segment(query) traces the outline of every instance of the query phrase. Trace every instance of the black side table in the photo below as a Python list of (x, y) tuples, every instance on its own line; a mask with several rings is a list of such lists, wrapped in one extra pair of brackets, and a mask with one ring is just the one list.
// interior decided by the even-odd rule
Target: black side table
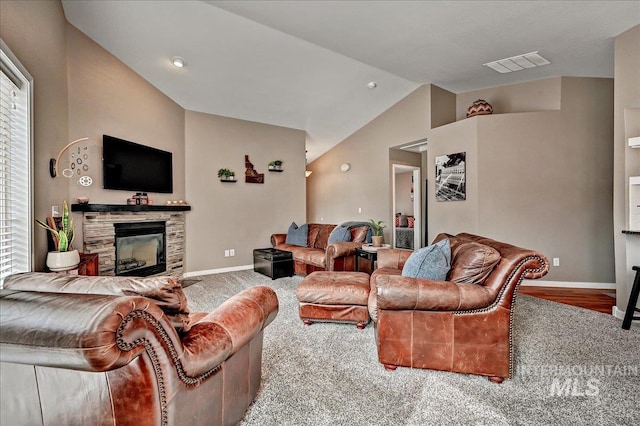
[[(359, 248), (355, 248), (355, 272), (365, 272), (371, 275), (375, 269), (375, 263), (377, 260), (377, 251), (369, 251)], [(362, 259), (367, 261), (365, 264), (361, 264)]]
[(262, 249), (253, 249), (254, 263), (254, 271), (270, 277), (272, 280), (283, 277), (290, 277), (294, 275), (294, 269), (292, 253), (288, 251), (280, 250), (273, 248), (266, 248)]

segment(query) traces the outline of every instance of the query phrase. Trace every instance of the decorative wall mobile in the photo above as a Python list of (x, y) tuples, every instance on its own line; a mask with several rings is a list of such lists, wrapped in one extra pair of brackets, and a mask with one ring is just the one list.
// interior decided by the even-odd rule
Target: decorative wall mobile
[(255, 170), (253, 165), (250, 161), (248, 155), (245, 155), (245, 165), (246, 169), (245, 174), (245, 183), (257, 183), (264, 184), (264, 173), (259, 173)]
[(455, 201), (466, 200), (466, 152), (460, 152), (436, 157), (436, 180), (435, 178), (436, 201)]

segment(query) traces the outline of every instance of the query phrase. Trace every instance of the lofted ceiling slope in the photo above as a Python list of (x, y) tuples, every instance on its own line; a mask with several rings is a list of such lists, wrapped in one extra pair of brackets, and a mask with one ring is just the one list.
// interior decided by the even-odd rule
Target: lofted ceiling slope
[[(67, 20), (184, 108), (190, 110), (306, 130), (308, 159), (313, 160), (350, 135), (421, 85), (430, 82), (454, 93), (556, 76), (613, 77), (613, 40), (615, 36), (640, 23), (640, 1), (220, 1), (110, 1), (62, 0)], [(481, 64), (486, 62), (538, 50), (552, 65), (501, 75)], [(188, 64), (184, 69), (175, 68), (170, 62), (171, 56), (182, 56)], [(373, 91), (366, 86), (371, 80), (379, 84)]]

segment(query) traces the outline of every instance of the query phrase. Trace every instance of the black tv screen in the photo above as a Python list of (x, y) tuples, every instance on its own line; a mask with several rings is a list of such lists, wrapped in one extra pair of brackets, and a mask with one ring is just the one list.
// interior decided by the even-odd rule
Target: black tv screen
[(124, 190), (147, 192), (168, 193), (173, 193), (172, 164), (172, 153), (155, 148), (135, 143), (103, 134), (103, 180), (105, 189)]

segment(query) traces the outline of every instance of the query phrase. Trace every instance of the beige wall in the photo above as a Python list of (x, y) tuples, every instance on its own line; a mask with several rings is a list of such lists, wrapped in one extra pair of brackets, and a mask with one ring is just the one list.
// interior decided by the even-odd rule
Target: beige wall
[[(312, 222), (320, 222), (336, 224), (352, 220), (383, 220), (388, 225), (393, 218), (391, 198), (391, 168), (389, 162), (389, 148), (395, 146), (424, 138), (427, 135), (430, 85), (424, 85), (413, 92), (322, 156), (309, 164), (308, 169), (314, 172), (307, 180), (307, 221)], [(347, 173), (340, 171), (340, 165), (346, 162), (351, 164), (351, 169)], [(385, 228), (385, 241), (391, 241), (390, 227)], [(362, 212), (358, 213), (360, 207)]]
[[(187, 260), (186, 271), (190, 273), (215, 269), (236, 267), (253, 264), (252, 249), (270, 246), (270, 234), (275, 233), (285, 233), (292, 220), (301, 225), (306, 222), (305, 199), (305, 132), (291, 129), (195, 112), (186, 111), (186, 178), (187, 198), (193, 207), (187, 218)], [(245, 168), (244, 155), (248, 155), (256, 170), (265, 174), (265, 184), (244, 183)], [(219, 168), (228, 168), (236, 173), (237, 183), (221, 183), (216, 175)], [(284, 173), (268, 172), (268, 162), (279, 159), (283, 161)], [(235, 257), (224, 257), (224, 249), (235, 249)]]
[[(485, 235), (542, 251), (551, 258), (560, 257), (560, 266), (553, 268), (544, 280), (576, 282), (613, 283), (614, 267), (611, 206), (612, 192), (613, 83), (610, 79), (558, 78), (494, 88), (457, 95), (458, 112), (465, 112), (469, 102), (482, 98), (497, 106), (498, 113), (466, 119), (438, 126), (452, 116), (451, 95), (433, 86), (423, 86), (310, 165), (315, 180), (308, 183), (308, 217), (310, 221), (322, 219), (330, 223), (372, 217), (390, 220), (392, 212), (386, 213), (390, 197), (386, 196), (390, 179), (388, 172), (370, 166), (384, 161), (386, 151), (389, 163), (394, 150), (383, 149), (390, 139), (395, 145), (428, 137), (424, 178), (428, 179), (428, 242), (441, 232), (457, 233), (465, 231)], [(467, 152), (467, 200), (453, 202), (436, 202), (433, 169), (435, 157), (461, 151)], [(339, 163), (353, 162), (361, 167), (352, 167), (354, 176), (346, 176), (339, 171)], [(429, 109), (440, 108), (434, 99), (439, 99), (445, 104), (437, 114), (433, 115)], [(436, 127), (426, 130), (435, 115)], [(358, 206), (363, 206), (363, 215), (356, 214)], [(397, 131), (396, 138), (386, 131)]]
[[(479, 179), (475, 178), (478, 174), (478, 153), (477, 128), (475, 118), (467, 121), (460, 121), (432, 129), (429, 134), (429, 145), (427, 159), (427, 164), (431, 167), (428, 177), (429, 183), (427, 188), (428, 204), (428, 242), (432, 242), (436, 235), (442, 232), (453, 234), (461, 232), (483, 233), (479, 228), (478, 217), (479, 202), (478, 185)], [(435, 158), (440, 156), (460, 152), (466, 152), (466, 201), (437, 202), (435, 198)]]
[(631, 137), (640, 136), (640, 26), (637, 26), (616, 37), (615, 42), (614, 137), (614, 201), (613, 206), (616, 267), (616, 284), (617, 308), (621, 310), (626, 309), (634, 275), (631, 266), (640, 265), (640, 236), (636, 235), (624, 236), (621, 231), (628, 228), (629, 207), (629, 176), (640, 176), (640, 149), (633, 149), (628, 146), (627, 138)]
[(477, 99), (484, 99), (492, 105), (494, 114), (541, 111), (552, 110), (559, 110), (561, 103), (561, 77), (552, 78), (510, 85), (496, 87), (462, 93), (456, 96), (456, 114), (457, 120), (465, 119), (467, 110)]
[[(560, 267), (553, 267), (544, 280), (607, 283), (613, 283), (612, 200), (612, 121), (613, 83), (610, 79), (576, 78), (563, 77), (557, 87), (562, 101), (560, 111), (498, 114), (470, 118), (433, 130), (429, 138), (429, 162), (435, 156), (467, 149), (467, 202), (433, 202), (429, 212), (430, 228), (434, 233), (444, 229), (456, 232), (476, 227), (473, 232), (541, 251), (551, 258), (560, 257)], [(492, 97), (478, 91), (473, 95), (504, 105), (499, 94), (511, 96), (507, 86), (498, 91), (492, 88)], [(520, 85), (513, 85), (514, 93), (527, 94)], [(473, 138), (474, 129), (478, 134)]]
[(414, 173), (410, 171), (408, 172), (404, 172), (396, 173), (395, 180), (395, 192), (396, 196), (395, 203), (395, 213), (401, 213), (405, 215), (413, 215), (414, 211), (413, 202), (411, 195), (411, 190), (413, 186), (412, 177)]
[[(67, 23), (67, 40), (69, 87), (69, 138), (73, 140), (83, 137), (90, 137), (89, 141), (74, 146), (61, 158), (60, 170), (69, 164), (71, 152), (88, 152), (89, 159), (84, 161), (90, 169), (69, 179), (61, 177), (56, 180), (57, 184), (68, 186), (70, 202), (76, 202), (77, 196), (88, 196), (91, 203), (108, 204), (126, 204), (126, 199), (131, 197), (135, 191), (103, 190), (102, 165), (102, 138), (105, 134), (172, 152), (173, 156), (173, 194), (148, 193), (156, 204), (163, 204), (168, 200), (185, 199), (184, 134), (184, 109), (174, 102), (108, 52), (71, 25)], [(93, 184), (87, 187), (78, 184), (78, 178), (83, 175), (91, 176)], [(81, 214), (73, 214), (77, 224), (81, 224)], [(81, 227), (77, 225), (79, 242), (82, 238)]]
[(432, 85), (431, 90), (430, 127), (431, 129), (457, 121), (456, 120), (456, 94), (445, 90), (439, 87)]
[[(52, 180), (49, 174), (49, 161), (68, 140), (68, 111), (66, 47), (66, 22), (60, 1), (11, 1), (1, 0), (0, 5), (0, 36), (15, 55), (33, 77), (34, 121), (33, 133), (34, 147), (34, 217), (44, 218), (50, 215), (50, 205), (59, 205), (68, 196), (66, 186), (57, 181)], [(35, 269), (41, 270), (44, 266), (47, 251), (46, 232), (38, 228), (34, 228)]]

